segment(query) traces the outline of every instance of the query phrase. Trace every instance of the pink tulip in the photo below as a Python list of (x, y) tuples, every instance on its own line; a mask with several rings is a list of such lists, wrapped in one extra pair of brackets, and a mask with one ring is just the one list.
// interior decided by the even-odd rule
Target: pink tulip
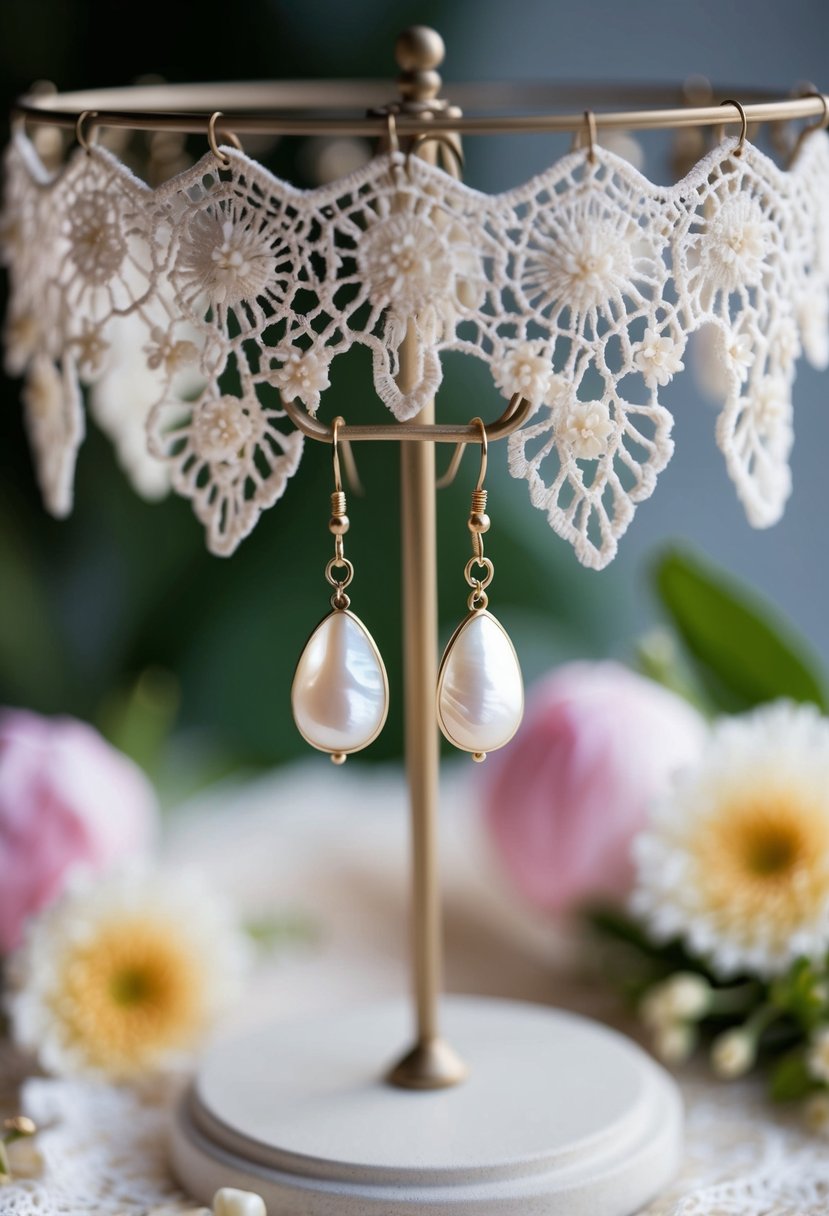
[(674, 773), (700, 756), (707, 728), (701, 715), (677, 695), (614, 662), (566, 664), (536, 686), (530, 698), (522, 727), (511, 743), (488, 761), (483, 795), (487, 825), (508, 874), (524, 897), (550, 912), (565, 912), (591, 901), (623, 898), (632, 886), (631, 841), (646, 822), (650, 800), (664, 790)]
[(92, 727), (71, 718), (48, 719), (24, 710), (2, 709), (0, 713), (0, 955), (18, 947), (26, 920), (60, 895), (73, 868), (98, 869), (146, 847), (154, 836), (158, 808), (151, 785), (138, 767), (106, 742)]

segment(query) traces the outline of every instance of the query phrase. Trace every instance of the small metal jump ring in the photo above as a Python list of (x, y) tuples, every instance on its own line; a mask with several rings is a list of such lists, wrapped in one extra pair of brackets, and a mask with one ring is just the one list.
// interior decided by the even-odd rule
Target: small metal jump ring
[(587, 109), (584, 114), (587, 132), (588, 145), (587, 150), (587, 158), (590, 165), (595, 164), (596, 157), (597, 131), (597, 126), (595, 116), (592, 110)]
[(829, 100), (827, 96), (817, 91), (802, 94), (806, 97), (815, 97), (821, 101), (823, 108), (823, 115), (818, 121), (803, 128), (799, 135), (789, 158), (789, 167), (796, 160), (805, 142), (809, 136), (821, 130), (829, 128)]
[(94, 131), (94, 120), (99, 112), (91, 110), (85, 110), (78, 115), (75, 127), (75, 137), (78, 144), (87, 154), (91, 151), (92, 141), (86, 131), (86, 124), (92, 123), (90, 134)]
[[(464, 571), (464, 576), (466, 581), (469, 586), (481, 591), (491, 583), (494, 576), (494, 567), (491, 559), (484, 557), (480, 559), (473, 555), (466, 564)], [(479, 566), (487, 571), (483, 579), (475, 578), (471, 575), (473, 566)]]
[[(217, 141), (216, 126), (218, 119), (223, 117), (223, 111), (215, 111), (208, 120), (207, 135), (210, 151), (223, 167), (229, 167), (230, 159), (220, 149)], [(223, 133), (224, 139), (239, 151), (243, 151), (241, 142), (233, 132), (225, 129)]]
[[(334, 557), (327, 562), (325, 569), (325, 576), (330, 585), (340, 592), (352, 582), (354, 573), (354, 568), (349, 559)], [(341, 578), (334, 577), (334, 569), (345, 569), (345, 575)]]
[(740, 102), (734, 99), (727, 99), (721, 102), (721, 106), (733, 106), (738, 112), (741, 124), (741, 130), (738, 144), (733, 154), (736, 157), (740, 157), (743, 153), (746, 138), (748, 123), (746, 114), (744, 108)]

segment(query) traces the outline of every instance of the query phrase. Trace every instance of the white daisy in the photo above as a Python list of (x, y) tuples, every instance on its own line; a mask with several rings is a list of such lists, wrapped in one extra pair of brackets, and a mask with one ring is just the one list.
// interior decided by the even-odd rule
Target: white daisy
[(44, 1068), (58, 1074), (82, 1073), (127, 1080), (177, 1064), (190, 1053), (237, 994), (248, 957), (247, 944), (229, 909), (207, 882), (187, 873), (168, 874), (132, 869), (78, 882), (31, 925), (29, 938), (12, 965), (13, 989), (8, 1003), (15, 1039), (21, 1047), (36, 1052)]
[(654, 807), (650, 826), (634, 845), (638, 874), (632, 905), (657, 940), (679, 938), (722, 976), (747, 971), (766, 977), (781, 973), (798, 957), (822, 957), (829, 947), (829, 722), (813, 707), (781, 702), (717, 724), (701, 763), (681, 776), (671, 793)]

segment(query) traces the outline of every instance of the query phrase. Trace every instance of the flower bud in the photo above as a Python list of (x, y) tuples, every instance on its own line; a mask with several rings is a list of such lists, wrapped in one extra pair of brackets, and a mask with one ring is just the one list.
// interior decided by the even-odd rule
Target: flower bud
[(711, 1064), (716, 1075), (724, 1079), (735, 1079), (747, 1073), (755, 1063), (756, 1055), (756, 1039), (743, 1028), (736, 1028), (724, 1032), (715, 1039), (711, 1048)]

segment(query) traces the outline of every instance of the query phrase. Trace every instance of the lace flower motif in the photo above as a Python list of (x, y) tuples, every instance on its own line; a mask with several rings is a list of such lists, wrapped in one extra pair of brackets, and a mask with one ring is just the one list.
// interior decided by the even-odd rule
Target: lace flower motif
[(323, 351), (313, 347), (304, 351), (292, 347), (285, 351), (277, 351), (275, 357), (282, 360), (281, 366), (273, 370), (270, 377), (271, 381), (278, 389), (283, 399), (290, 401), (298, 399), (303, 403), (311, 415), (316, 415), (319, 408), (322, 392), (331, 386), (328, 376), (330, 359)]
[(551, 387), (553, 371), (549, 343), (543, 340), (535, 340), (522, 343), (505, 354), (493, 366), (493, 376), (496, 384), (506, 398), (511, 398), (517, 391), (536, 406), (544, 401)]
[(413, 213), (393, 214), (370, 225), (359, 244), (357, 252), (358, 267), (372, 303), (379, 310), (389, 308), (399, 317), (414, 317), (432, 308), (435, 301), (449, 293), (453, 275), (451, 247), (433, 226)]
[(759, 283), (763, 272), (765, 259), (770, 249), (770, 225), (757, 200), (749, 195), (739, 195), (723, 203), (718, 209), (709, 225), (706, 239), (701, 248), (701, 262), (703, 273), (714, 289), (729, 293), (739, 288), (755, 286)]
[(127, 244), (122, 231), (121, 217), (111, 196), (100, 190), (94, 190), (79, 197), (69, 212), (67, 225), (68, 255), (82, 280), (90, 287), (105, 286), (120, 270), (127, 253)]
[(85, 428), (79, 387), (71, 353), (65, 352), (60, 373), (53, 360), (46, 354), (36, 354), (30, 365), (22, 392), (25, 425), (34, 457), (38, 481), (46, 510), (60, 519), (70, 514), (73, 497), (73, 478), (78, 449), (83, 439)]
[(636, 346), (634, 354), (634, 365), (641, 373), (646, 384), (665, 386), (671, 381), (676, 373), (684, 369), (682, 358), (685, 342), (678, 341), (669, 333), (661, 333), (653, 328), (647, 328), (641, 342)]
[(166, 399), (153, 409), (148, 422), (151, 453), (169, 463), (174, 489), (192, 499), (194, 511), (207, 530), (207, 543), (211, 553), (229, 556), (254, 527), (263, 509), (272, 506), (282, 495), (301, 458), (303, 438), (300, 432), (280, 430), (286, 417), (284, 411), (266, 406), (258, 397), (258, 387), (264, 382), (242, 369), (243, 395), (224, 394), (213, 381), (195, 402), (188, 404)]

